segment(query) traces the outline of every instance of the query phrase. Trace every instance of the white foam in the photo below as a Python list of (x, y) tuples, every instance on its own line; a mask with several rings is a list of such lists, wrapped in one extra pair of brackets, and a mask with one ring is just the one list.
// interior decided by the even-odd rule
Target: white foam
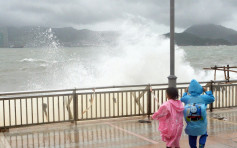
[[(162, 37), (157, 33), (157, 34), (142, 25), (138, 25), (124, 24), (125, 25), (118, 42), (117, 46), (112, 49), (118, 55), (114, 56), (110, 54), (111, 55), (104, 55), (101, 59), (100, 63), (97, 63), (98, 70), (96, 82), (100, 85), (107, 84), (129, 84), (152, 83), (163, 83), (168, 81), (167, 77), (169, 76), (170, 64), (169, 65), (170, 57), (170, 50), (169, 39)], [(210, 77), (205, 77), (206, 73), (202, 72), (195, 72), (191, 65), (185, 59), (185, 54), (184, 50), (176, 46), (176, 56), (175, 60), (176, 70), (176, 74), (179, 82), (184, 81), (189, 81), (194, 78), (200, 80), (206, 80)]]
[[(117, 41), (117, 44), (113, 46), (104, 46), (103, 51), (97, 50), (94, 51), (89, 58), (89, 63), (81, 62), (79, 54), (78, 59), (73, 58), (73, 60), (69, 57), (63, 57), (65, 49), (56, 47), (54, 40), (48, 48), (44, 49), (43, 53), (46, 57), (47, 61), (56, 61), (56, 59), (60, 59), (64, 63), (58, 67), (53, 67), (48, 71), (49, 75), (45, 76), (42, 80), (33, 80), (29, 82), (30, 89), (34, 89), (34, 86), (37, 86), (37, 89), (50, 89), (82, 87), (95, 86), (118, 85), (128, 84), (157, 83), (163, 83), (168, 82), (168, 79), (170, 67), (169, 60), (170, 62), (170, 50), (169, 39), (161, 37), (159, 33), (154, 33), (147, 25), (135, 24), (131, 22), (126, 22), (120, 25), (120, 36)], [(177, 46), (175, 46), (176, 52), (175, 62), (177, 81), (180, 82), (187, 82), (194, 78), (198, 80), (210, 80), (213, 76), (202, 71), (196, 72), (191, 66), (189, 62), (185, 61), (185, 54), (184, 50)], [(96, 56), (100, 51), (99, 58), (93, 58)]]
[(25, 58), (19, 61), (22, 62), (33, 62), (37, 61), (37, 60), (30, 58)]

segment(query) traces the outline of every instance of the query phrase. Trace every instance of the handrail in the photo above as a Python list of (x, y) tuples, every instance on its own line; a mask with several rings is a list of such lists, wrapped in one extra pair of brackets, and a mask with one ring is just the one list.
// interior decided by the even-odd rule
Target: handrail
[(0, 96), (14, 95), (23, 94), (32, 94), (43, 93), (47, 93), (62, 92), (66, 92), (76, 90), (74, 89), (59, 89), (55, 90), (45, 90), (31, 91), (25, 91), (11, 92), (3, 92), (1, 93), (0, 91)]
[[(46, 93), (51, 93), (62, 92), (66, 92), (70, 91), (72, 92), (76, 90), (77, 91), (89, 90), (96, 89), (109, 89), (120, 88), (137, 87), (145, 87), (149, 85), (152, 86), (165, 86), (169, 84), (167, 83), (162, 83), (158, 84), (154, 83), (155, 84), (149, 84), (149, 83), (147, 84), (130, 85), (121, 85), (115, 86), (117, 85), (111, 86), (94, 87), (81, 88), (69, 89), (62, 89), (48, 90), (44, 90), (30, 91), (26, 91), (10, 92), (0, 92), (0, 96), (18, 95), (29, 94)], [(218, 80), (214, 81), (210, 80), (212, 81), (202, 81), (198, 82), (201, 84), (208, 83), (213, 83), (230, 82), (237, 82), (237, 80)], [(190, 83), (191, 82), (180, 82), (182, 83), (177, 83), (177, 85), (186, 85)]]

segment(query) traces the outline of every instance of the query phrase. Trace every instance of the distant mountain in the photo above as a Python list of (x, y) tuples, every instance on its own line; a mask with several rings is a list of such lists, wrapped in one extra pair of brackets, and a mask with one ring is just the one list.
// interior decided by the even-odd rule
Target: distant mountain
[(233, 44), (233, 45), (237, 45), (237, 34), (232, 34), (234, 35), (230, 35), (225, 38), (227, 40)]
[(61, 46), (71, 47), (86, 46), (95, 46), (107, 44), (113, 44), (115, 40), (118, 36), (118, 32), (106, 31), (93, 31), (84, 29), (80, 30), (75, 29), (70, 27), (62, 28), (37, 27), (0, 27), (0, 47), (39, 47), (50, 46), (51, 44), (56, 43), (60, 45)]
[[(204, 25), (194, 25), (185, 30), (184, 32), (175, 34), (175, 40), (178, 45), (184, 46), (191, 45), (196, 46), (215, 45), (237, 45), (237, 31), (224, 27), (220, 25), (206, 24), (202, 24)], [(169, 37), (169, 33), (168, 33), (164, 35), (168, 37)]]
[(202, 38), (218, 39), (222, 38), (223, 39), (227, 37), (232, 35), (237, 34), (237, 31), (236, 31), (232, 29), (230, 29), (220, 25), (208, 24), (202, 24), (200, 25), (194, 25), (186, 29), (184, 32), (192, 34), (198, 36)]
[[(119, 32), (107, 31), (93, 31), (85, 29), (79, 30), (75, 29), (71, 27), (60, 28), (38, 27), (31, 26), (29, 27), (0, 27), (0, 47), (48, 47), (57, 45), (62, 46), (68, 47), (89, 46), (98, 46), (111, 44), (115, 44), (116, 40), (119, 36)], [(223, 45), (237, 45), (237, 31), (219, 25), (207, 24), (202, 25), (194, 25), (188, 28), (182, 33), (175, 33), (175, 40), (176, 44), (183, 46), (189, 46), (187, 45), (198, 46)], [(169, 37), (169, 32), (164, 36)]]
[(110, 31), (93, 31), (85, 29), (79, 30), (74, 29), (74, 28), (69, 27), (67, 28), (52, 28), (52, 30), (55, 34), (54, 35), (62, 42), (64, 46), (76, 46), (93, 45), (97, 45), (113, 43), (116, 38), (118, 37), (118, 33)]
[[(217, 45), (233, 45), (230, 42), (223, 39), (215, 39), (201, 38), (195, 35), (188, 33), (184, 32), (182, 33), (175, 33), (175, 41), (177, 45), (184, 46), (190, 46), (188, 45), (195, 46), (200, 46)], [(167, 37), (170, 37), (170, 34), (169, 33), (164, 35)]]

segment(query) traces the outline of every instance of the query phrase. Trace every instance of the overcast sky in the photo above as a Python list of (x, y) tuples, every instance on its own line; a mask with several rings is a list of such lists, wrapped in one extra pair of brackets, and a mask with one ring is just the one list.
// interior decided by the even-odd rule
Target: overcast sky
[[(32, 26), (30, 25), (38, 26), (61, 27), (74, 27), (79, 29), (86, 28), (96, 30), (116, 30), (122, 21), (129, 20), (138, 23), (148, 23), (155, 28), (159, 28), (164, 31), (169, 31), (169, 0), (37, 0), (39, 1), (31, 0), (0, 0), (0, 26)], [(210, 23), (223, 25), (230, 28), (237, 30), (237, 0), (176, 0), (176, 30), (180, 31), (194, 24)]]

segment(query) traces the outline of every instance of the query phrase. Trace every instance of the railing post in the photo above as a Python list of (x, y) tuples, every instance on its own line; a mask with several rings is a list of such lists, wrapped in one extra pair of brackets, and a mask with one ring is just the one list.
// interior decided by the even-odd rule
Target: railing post
[(149, 83), (148, 87), (147, 98), (148, 99), (147, 102), (147, 111), (148, 119), (150, 119), (151, 111), (151, 86)]
[(78, 99), (76, 91), (76, 88), (73, 92), (73, 106), (74, 120), (75, 125), (76, 124), (78, 119)]
[(229, 71), (230, 69), (228, 64), (227, 67), (227, 77), (228, 83), (230, 78), (229, 74)]
[[(212, 92), (213, 94), (213, 81), (211, 80), (210, 84), (211, 82), (210, 89)], [(210, 112), (212, 112), (213, 108), (213, 103), (211, 103), (210, 106)]]

